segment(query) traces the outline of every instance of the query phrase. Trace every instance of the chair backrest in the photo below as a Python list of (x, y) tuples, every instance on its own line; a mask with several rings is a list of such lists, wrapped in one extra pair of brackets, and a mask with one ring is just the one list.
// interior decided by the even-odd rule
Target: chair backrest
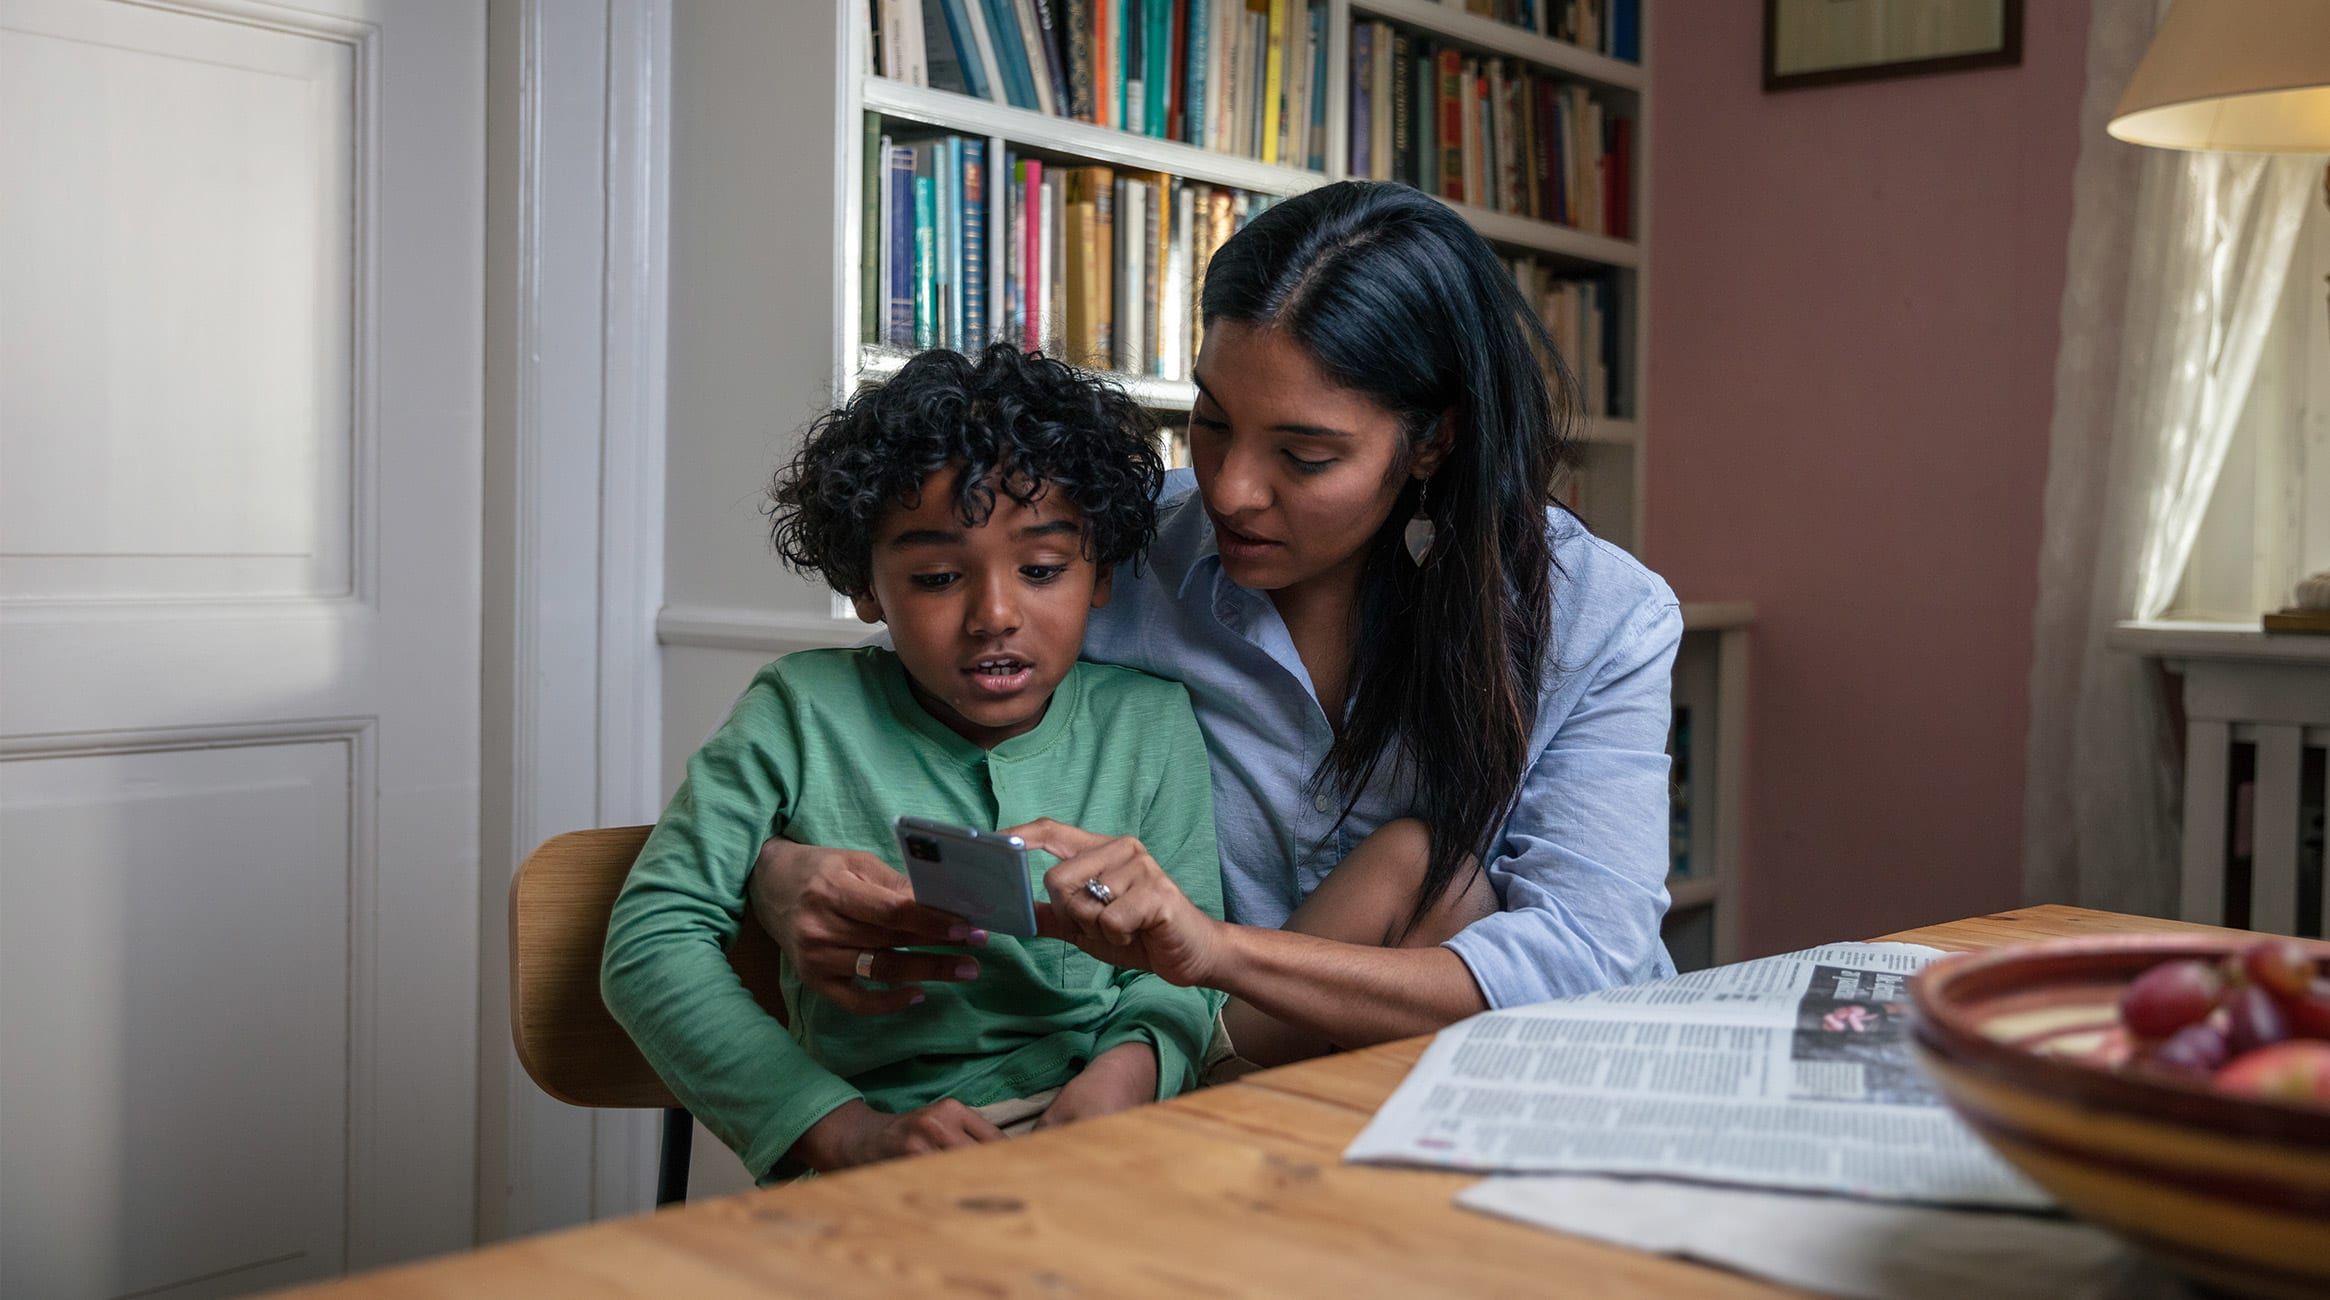
[[(520, 866), (511, 885), (511, 1016), (516, 1053), (530, 1077), (549, 1095), (577, 1106), (659, 1108), (679, 1105), (603, 1004), (598, 973), (613, 903), (652, 826), (634, 826), (570, 832), (543, 842)], [(749, 919), (729, 954), (732, 965), (763, 1006), (782, 1019), (777, 948)]]

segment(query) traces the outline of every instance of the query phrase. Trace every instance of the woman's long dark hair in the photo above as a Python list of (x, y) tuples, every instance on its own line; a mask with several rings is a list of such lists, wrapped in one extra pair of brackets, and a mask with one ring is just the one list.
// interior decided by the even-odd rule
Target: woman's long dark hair
[(1298, 343), (1329, 377), (1398, 415), (1405, 441), (1393, 473), (1403, 476), (1448, 421), (1450, 444), (1423, 496), (1438, 533), (1424, 566), (1413, 564), (1401, 538), (1418, 507), (1419, 488), (1406, 486), (1369, 546), (1356, 604), (1349, 718), (1312, 781), (1340, 788), (1346, 817), (1386, 759), (1412, 775), (1418, 814), (1431, 828), (1431, 860), (1408, 923), (1411, 930), (1450, 886), (1469, 857), (1481, 863), (1517, 798), (1538, 708), (1541, 665), (1552, 650), (1552, 557), (1545, 520), (1555, 472), (1568, 451), (1576, 388), (1544, 327), (1488, 244), (1452, 211), (1411, 186), (1345, 181), (1309, 191), (1264, 211), (1218, 250), (1205, 273), (1203, 318), (1278, 329)]

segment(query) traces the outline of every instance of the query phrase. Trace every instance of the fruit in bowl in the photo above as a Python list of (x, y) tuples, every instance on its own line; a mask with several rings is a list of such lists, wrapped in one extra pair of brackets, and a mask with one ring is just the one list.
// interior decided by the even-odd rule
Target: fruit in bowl
[(2196, 930), (2067, 940), (1957, 955), (1934, 962), (1911, 981), (1913, 1051), (1953, 1108), (1997, 1152), (2077, 1215), (2109, 1229), (2192, 1277), (2248, 1295), (2330, 1296), (2330, 1037), (2321, 1035), (2320, 981), (2330, 969), (2330, 945)]
[[(2289, 940), (2261, 940), (2218, 962), (2189, 958), (2161, 962), (2134, 978), (2119, 997), (2117, 1009), (2125, 1050), (2122, 1066), (2208, 1082), (2220, 1090), (2242, 1095), (2330, 1105), (2330, 981), (2307, 944)], [(2291, 1039), (2326, 1040), (2291, 1044)]]

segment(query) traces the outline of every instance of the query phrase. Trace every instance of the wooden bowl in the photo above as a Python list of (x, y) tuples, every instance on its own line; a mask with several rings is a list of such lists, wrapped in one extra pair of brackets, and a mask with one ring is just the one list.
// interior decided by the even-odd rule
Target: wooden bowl
[[(2127, 1048), (2116, 1018), (2116, 1000), (2129, 981), (2158, 962), (2182, 958), (2216, 959), (2246, 946), (2243, 941), (2158, 934), (2076, 939), (1960, 954), (1936, 961), (1912, 980), (1913, 1048), (1951, 1105), (1997, 1152), (2077, 1215), (2105, 1227), (2192, 1278), (2238, 1291), (2265, 1296), (2330, 1296), (2330, 1109), (2221, 1095), (2200, 1084), (2117, 1071), (2109, 1063)], [(2312, 944), (2327, 958), (2330, 944)]]

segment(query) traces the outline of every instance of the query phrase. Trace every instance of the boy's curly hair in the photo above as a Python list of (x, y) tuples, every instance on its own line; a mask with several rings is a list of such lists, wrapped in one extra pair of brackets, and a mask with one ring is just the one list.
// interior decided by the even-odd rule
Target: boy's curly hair
[(858, 389), (845, 404), (812, 421), (797, 455), (770, 486), (771, 540), (786, 566), (819, 576), (845, 597), (870, 591), (872, 538), (883, 511), (896, 501), (918, 499), (923, 482), (947, 465), (960, 463), (954, 506), (965, 527), (979, 526), (991, 515), (998, 490), (1025, 507), (1048, 491), (1061, 491), (1084, 515), (1086, 557), (1102, 567), (1134, 562), (1144, 553), (1156, 530), (1155, 504), (1164, 470), (1149, 414), (1114, 384), (1050, 358), (998, 341), (973, 359), (952, 351), (931, 350), (915, 355), (890, 380)]

